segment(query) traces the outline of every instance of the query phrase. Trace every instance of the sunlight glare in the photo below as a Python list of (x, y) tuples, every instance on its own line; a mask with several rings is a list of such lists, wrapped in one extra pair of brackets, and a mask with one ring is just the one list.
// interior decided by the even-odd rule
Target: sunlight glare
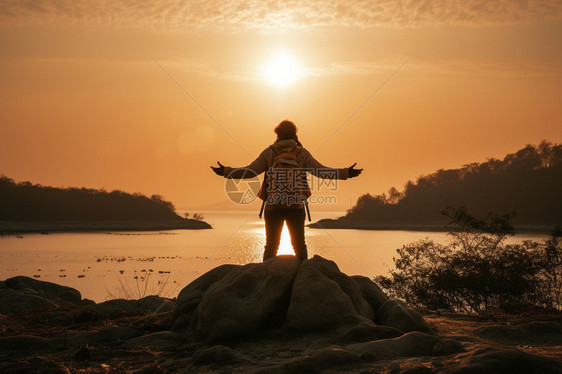
[(278, 252), (278, 255), (295, 255), (291, 242), (290, 237), (290, 235), (286, 224), (284, 223), (281, 236), (280, 244)]
[(295, 82), (299, 79), (304, 76), (304, 70), (295, 58), (289, 54), (283, 51), (278, 51), (277, 53), (272, 55), (268, 61), (261, 67), (261, 77), (264, 81), (281, 88), (285, 87)]

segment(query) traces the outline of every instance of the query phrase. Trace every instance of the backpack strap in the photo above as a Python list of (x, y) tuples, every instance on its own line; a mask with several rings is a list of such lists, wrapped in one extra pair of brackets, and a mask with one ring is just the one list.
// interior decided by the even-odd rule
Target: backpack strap
[(297, 156), (303, 148), (302, 146), (296, 145), (290, 153), (295, 154), (293, 155)]
[[(287, 153), (291, 153), (296, 156), (297, 156), (303, 148), (303, 147), (299, 145), (295, 145), (291, 151)], [(270, 148), (273, 150), (276, 157), (281, 153), (285, 153), (280, 149), (276, 149), (273, 145), (270, 145)]]

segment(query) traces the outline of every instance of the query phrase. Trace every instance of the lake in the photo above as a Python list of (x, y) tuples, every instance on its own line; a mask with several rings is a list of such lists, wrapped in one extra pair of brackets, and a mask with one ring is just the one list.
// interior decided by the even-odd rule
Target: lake
[[(214, 227), (210, 230), (176, 230), (160, 232), (139, 232), (28, 234), (19, 237), (11, 236), (0, 238), (0, 279), (22, 275), (73, 287), (79, 290), (83, 297), (99, 302), (115, 297), (137, 297), (157, 293), (167, 297), (175, 297), (184, 286), (207, 271), (221, 264), (243, 264), (261, 261), (265, 239), (264, 222), (257, 217), (257, 212), (221, 211), (202, 212), (205, 221)], [(310, 257), (316, 254), (336, 262), (341, 270), (350, 275), (362, 275), (370, 277), (381, 274), (386, 274), (393, 265), (395, 250), (403, 245), (428, 237), (444, 244), (448, 240), (447, 233), (404, 231), (331, 230), (306, 229), (306, 238)], [(527, 239), (542, 240), (548, 236), (526, 234), (508, 238), (509, 242), (520, 242)], [(293, 253), (286, 228), (283, 233), (280, 253)], [(313, 220), (342, 216), (344, 212), (313, 212)]]

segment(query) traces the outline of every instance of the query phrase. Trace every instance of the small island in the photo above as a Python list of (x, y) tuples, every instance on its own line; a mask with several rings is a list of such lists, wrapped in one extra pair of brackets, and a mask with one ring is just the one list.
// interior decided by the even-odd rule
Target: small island
[(472, 163), (457, 169), (438, 170), (428, 175), (421, 176), (415, 181), (408, 181), (401, 192), (394, 187), (381, 195), (364, 194), (358, 198), (356, 205), (349, 210), (346, 215), (337, 219), (323, 219), (308, 226), (312, 228), (386, 230), (447, 231), (448, 218), (442, 214), (449, 207), (464, 207), (477, 216), (484, 216), (490, 212), (510, 217), (517, 232), (535, 232), (550, 233), (557, 226), (562, 226), (562, 201), (560, 193), (562, 189), (562, 145), (544, 141), (538, 145), (528, 145), (514, 153), (506, 155), (502, 160), (492, 158), (483, 163)]
[(184, 229), (211, 229), (210, 225), (200, 219), (190, 219), (179, 216), (175, 211), (174, 205), (159, 195), (146, 196), (138, 193), (128, 193), (116, 190), (109, 192), (103, 190), (83, 188), (58, 188), (23, 182), (17, 183), (8, 177), (0, 176), (0, 235), (27, 233), (76, 232), (103, 231), (150, 231)]

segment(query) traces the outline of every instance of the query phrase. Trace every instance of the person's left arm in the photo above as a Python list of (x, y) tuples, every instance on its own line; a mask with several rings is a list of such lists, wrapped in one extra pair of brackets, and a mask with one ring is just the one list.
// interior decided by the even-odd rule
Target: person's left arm
[(218, 162), (219, 167), (211, 167), (216, 174), (232, 179), (245, 179), (252, 178), (266, 171), (268, 167), (267, 161), (269, 148), (266, 148), (252, 163), (246, 166), (237, 168), (225, 166)]
[(325, 179), (337, 179), (344, 180), (358, 176), (362, 171), (364, 169), (353, 169), (356, 163), (351, 166), (347, 168), (334, 168), (326, 166), (317, 161), (308, 150), (304, 149), (300, 152), (305, 152), (304, 157), (304, 161), (303, 168), (309, 169), (311, 173), (317, 177)]

